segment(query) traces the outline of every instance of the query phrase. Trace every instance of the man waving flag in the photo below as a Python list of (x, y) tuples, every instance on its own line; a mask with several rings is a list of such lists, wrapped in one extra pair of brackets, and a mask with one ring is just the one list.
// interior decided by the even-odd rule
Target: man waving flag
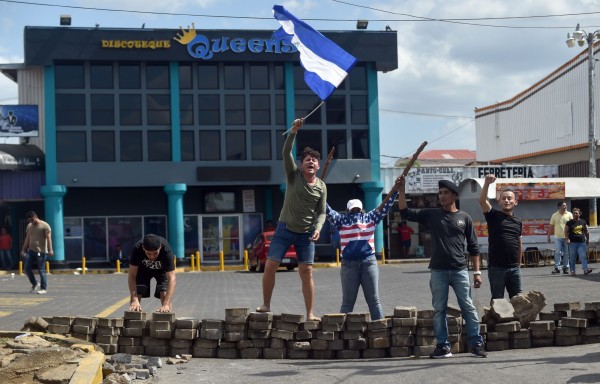
[(273, 9), (274, 17), (278, 20), (282, 27), (273, 34), (274, 38), (294, 44), (300, 53), (300, 61), (306, 71), (304, 77), (307, 84), (319, 97), (322, 101), (326, 100), (345, 78), (350, 70), (358, 60), (327, 38), (304, 22), (295, 17), (280, 5), (275, 5)]

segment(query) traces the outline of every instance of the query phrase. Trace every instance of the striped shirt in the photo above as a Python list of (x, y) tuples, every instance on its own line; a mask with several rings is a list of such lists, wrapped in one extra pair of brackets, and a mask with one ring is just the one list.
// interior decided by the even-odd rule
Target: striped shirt
[(375, 254), (375, 245), (374, 238), (375, 228), (379, 223), (387, 214), (391, 208), (398, 193), (395, 193), (384, 206), (380, 212), (374, 209), (366, 213), (361, 212), (341, 214), (334, 210), (327, 204), (326, 212), (328, 220), (339, 230), (340, 236), (340, 243), (343, 259), (363, 259)]

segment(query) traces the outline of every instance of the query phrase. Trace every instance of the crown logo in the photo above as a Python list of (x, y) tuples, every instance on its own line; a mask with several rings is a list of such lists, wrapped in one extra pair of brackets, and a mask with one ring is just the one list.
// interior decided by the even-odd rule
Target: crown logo
[(182, 44), (182, 45), (186, 45), (196, 37), (196, 32), (194, 23), (192, 23), (192, 29), (188, 26), (187, 30), (184, 30), (180, 25), (181, 33), (177, 33), (175, 37), (173, 37), (174, 40)]

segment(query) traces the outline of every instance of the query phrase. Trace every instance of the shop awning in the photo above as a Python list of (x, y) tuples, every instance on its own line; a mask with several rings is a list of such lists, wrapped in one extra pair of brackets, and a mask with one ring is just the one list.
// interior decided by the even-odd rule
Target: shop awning
[(22, 144), (0, 144), (0, 170), (9, 170), (13, 171), (20, 170), (44, 170), (45, 166), (45, 154), (40, 148), (34, 145)]

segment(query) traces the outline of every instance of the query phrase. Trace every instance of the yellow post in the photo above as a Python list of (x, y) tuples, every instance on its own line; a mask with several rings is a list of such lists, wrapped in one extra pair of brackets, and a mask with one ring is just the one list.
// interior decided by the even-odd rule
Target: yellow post
[(121, 265), (120, 260), (116, 260), (116, 272), (119, 273), (121, 272)]
[(385, 249), (386, 248), (382, 247), (382, 265), (386, 264), (385, 263)]
[(23, 261), (21, 260), (20, 259), (18, 268), (19, 270), (19, 275), (23, 275)]
[(82, 257), (82, 274), (85, 275), (86, 273), (86, 258), (84, 257)]
[(176, 269), (177, 265), (177, 258), (175, 254), (174, 256), (174, 266)]
[(49, 274), (50, 274), (50, 265), (49, 261), (46, 261), (46, 273)]
[(200, 252), (198, 251), (196, 251), (196, 260), (197, 270), (200, 271), (201, 271), (201, 267)]
[(191, 271), (195, 271), (195, 255), (193, 254), (192, 253), (190, 258), (191, 266)]
[(222, 251), (219, 252), (220, 262), (220, 271), (224, 271), (224, 252)]
[(336, 266), (340, 266), (340, 249), (338, 248), (336, 248)]
[(246, 250), (244, 250), (244, 270), (247, 271), (249, 270), (248, 263), (248, 251)]

